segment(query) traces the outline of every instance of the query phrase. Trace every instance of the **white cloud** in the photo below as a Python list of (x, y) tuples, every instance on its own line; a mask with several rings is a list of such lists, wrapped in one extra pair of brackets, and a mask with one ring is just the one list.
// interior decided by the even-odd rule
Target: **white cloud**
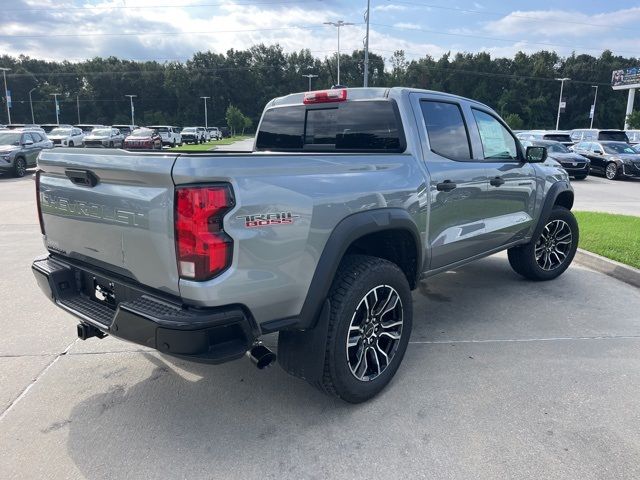
[(384, 4), (382, 5), (378, 5), (373, 7), (372, 11), (392, 12), (393, 11), (403, 11), (407, 10), (407, 7), (402, 5), (392, 4)]
[(394, 23), (393, 26), (395, 28), (405, 29), (414, 30), (420, 30), (421, 26), (414, 23), (404, 22), (397, 22), (399, 23)]

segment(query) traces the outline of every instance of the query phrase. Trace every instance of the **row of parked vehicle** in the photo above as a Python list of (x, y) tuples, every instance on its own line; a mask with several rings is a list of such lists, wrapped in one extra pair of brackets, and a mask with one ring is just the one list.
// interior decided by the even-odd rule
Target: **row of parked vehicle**
[(175, 146), (187, 143), (203, 143), (210, 140), (221, 140), (224, 135), (224, 130), (214, 127), (188, 127), (182, 128), (164, 125), (141, 127), (134, 125), (117, 125), (109, 126), (90, 124), (80, 124), (78, 125), (18, 125), (0, 126), (0, 173), (9, 172), (18, 177), (24, 176), (28, 168), (35, 167), (40, 151), (58, 146), (65, 147), (84, 147), (123, 148), (129, 150), (161, 150), (164, 145)]
[[(44, 133), (52, 142), (54, 146), (75, 147), (81, 146), (124, 147), (129, 142), (133, 149), (138, 146), (142, 148), (162, 148), (162, 146), (176, 146), (185, 143), (201, 143), (224, 138), (225, 130), (217, 127), (187, 127), (183, 128), (167, 125), (153, 125), (145, 127), (134, 125), (113, 125), (109, 126), (93, 124), (63, 125), (46, 124), (42, 125), (23, 125), (15, 124), (7, 126), (0, 126), (0, 130), (8, 129), (13, 130), (19, 129)], [(127, 137), (133, 137), (129, 141)]]
[(546, 131), (542, 130), (518, 131), (516, 135), (524, 146), (543, 146), (547, 148), (549, 158), (558, 162), (567, 172), (571, 176), (578, 180), (586, 178), (590, 174), (604, 175), (608, 179), (613, 180), (623, 178), (640, 178), (640, 130), (590, 129), (577, 129), (570, 131)]

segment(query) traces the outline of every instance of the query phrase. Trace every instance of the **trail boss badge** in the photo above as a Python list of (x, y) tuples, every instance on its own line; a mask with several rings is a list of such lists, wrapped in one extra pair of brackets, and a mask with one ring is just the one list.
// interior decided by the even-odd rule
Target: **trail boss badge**
[(277, 213), (272, 213), (249, 215), (237, 216), (236, 218), (244, 220), (246, 228), (262, 227), (276, 225), (289, 225), (294, 223), (294, 219), (300, 217), (300, 215), (295, 215), (290, 212), (281, 212)]

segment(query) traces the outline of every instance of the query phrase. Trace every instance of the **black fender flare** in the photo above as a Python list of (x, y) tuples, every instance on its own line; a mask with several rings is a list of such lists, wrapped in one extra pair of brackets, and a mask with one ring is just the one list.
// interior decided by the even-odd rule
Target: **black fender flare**
[(421, 237), (417, 226), (410, 214), (401, 208), (383, 208), (350, 214), (337, 224), (327, 241), (318, 262), (300, 314), (297, 328), (302, 329), (312, 328), (316, 322), (332, 284), (339, 265), (348, 248), (353, 242), (366, 235), (387, 230), (406, 230), (412, 235), (416, 248), (416, 276), (415, 283), (422, 271), (422, 264), (423, 258)]
[(574, 193), (568, 181), (560, 181), (553, 184), (548, 191), (545, 199), (535, 228), (532, 235), (533, 240), (537, 239), (540, 235), (549, 216), (559, 196), (565, 192), (569, 192), (571, 195), (571, 204), (570, 209), (573, 204)]

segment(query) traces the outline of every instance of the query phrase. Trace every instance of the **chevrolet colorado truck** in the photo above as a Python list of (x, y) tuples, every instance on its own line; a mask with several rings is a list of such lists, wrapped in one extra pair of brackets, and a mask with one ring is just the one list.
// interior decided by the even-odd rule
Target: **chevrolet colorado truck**
[(505, 249), (514, 271), (531, 280), (552, 280), (568, 269), (578, 245), (578, 225), (571, 212), (574, 196), (565, 171), (555, 162), (546, 160), (545, 147), (523, 147), (500, 117), (489, 106), (445, 93), (404, 88), (331, 89), (293, 94), (269, 101), (262, 115), (252, 152), (134, 153), (111, 149), (88, 151), (57, 149), (40, 154), (36, 182), (39, 219), (47, 254), (35, 260), (32, 267), (39, 286), (53, 302), (79, 319), (78, 334), (81, 339), (110, 335), (193, 361), (219, 363), (249, 355), (260, 368), (273, 362), (276, 354), (259, 341), (262, 335), (278, 332), (277, 360), (286, 371), (348, 402), (362, 402), (377, 394), (394, 376), (406, 351), (412, 327), (412, 292), (421, 280)]

